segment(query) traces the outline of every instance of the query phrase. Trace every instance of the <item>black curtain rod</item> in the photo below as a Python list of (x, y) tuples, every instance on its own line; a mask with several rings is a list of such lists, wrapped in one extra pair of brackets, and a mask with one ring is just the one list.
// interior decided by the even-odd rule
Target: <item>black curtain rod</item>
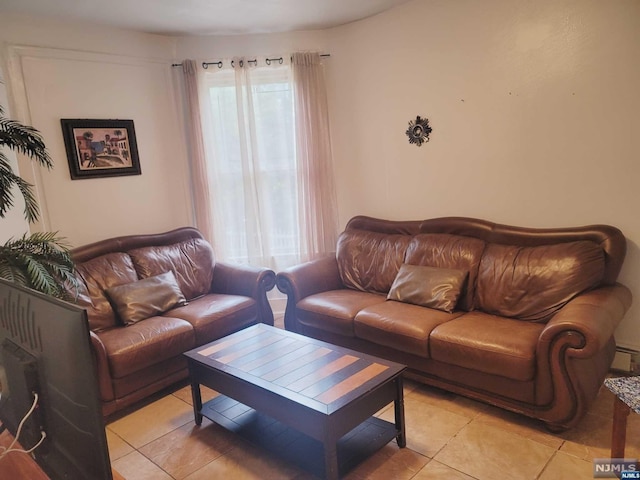
[[(217, 62), (202, 62), (202, 67), (207, 70), (210, 65), (215, 65), (219, 67), (217, 68), (222, 68), (223, 64), (222, 60)], [(284, 58), (282, 56), (277, 58), (265, 58), (265, 63), (270, 66), (272, 62), (277, 62), (282, 65)], [(258, 59), (252, 60), (247, 60), (247, 63), (254, 63), (257, 65)], [(175, 63), (170, 66), (175, 67), (182, 66), (182, 63)], [(321, 54), (320, 57), (330, 57), (330, 54)], [(243, 67), (243, 60), (240, 60), (240, 66)], [(231, 61), (231, 66), (234, 67), (234, 60)]]

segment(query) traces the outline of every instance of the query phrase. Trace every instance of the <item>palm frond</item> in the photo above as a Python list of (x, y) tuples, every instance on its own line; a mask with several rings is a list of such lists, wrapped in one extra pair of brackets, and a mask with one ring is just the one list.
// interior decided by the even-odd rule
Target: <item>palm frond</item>
[(24, 201), (24, 218), (31, 223), (35, 222), (39, 217), (39, 209), (37, 201), (33, 193), (32, 185), (14, 173), (9, 168), (8, 172), (0, 162), (0, 218), (4, 217), (9, 208), (13, 207), (13, 195), (11, 187), (15, 185), (22, 194)]
[(24, 286), (28, 286), (28, 281), (22, 270), (11, 264), (5, 259), (0, 256), (0, 277), (20, 285)]
[(77, 294), (78, 281), (74, 274), (74, 265), (69, 253), (68, 246), (65, 239), (57, 236), (57, 232), (37, 232), (32, 235), (10, 240), (0, 247), (0, 276), (9, 280), (34, 289), (55, 297), (68, 299), (74, 296), (74, 292), (69, 291), (70, 287)]
[(35, 160), (41, 165), (48, 168), (52, 168), (53, 164), (45, 146), (44, 141), (39, 131), (30, 126), (24, 125), (17, 121), (6, 118), (2, 109), (0, 107), (0, 146), (6, 146), (10, 149), (17, 151), (26, 155)]
[(7, 211), (14, 206), (13, 199), (13, 193), (12, 189), (14, 185), (13, 178), (13, 172), (4, 154), (0, 150), (0, 218), (4, 218)]

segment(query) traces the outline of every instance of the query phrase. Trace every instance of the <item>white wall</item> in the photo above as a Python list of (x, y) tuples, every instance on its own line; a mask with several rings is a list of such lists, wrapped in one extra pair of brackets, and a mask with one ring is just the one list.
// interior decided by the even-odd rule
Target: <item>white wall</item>
[[(357, 213), (396, 219), (420, 219), (441, 216), (471, 216), (508, 224), (535, 227), (555, 227), (605, 223), (619, 227), (628, 238), (628, 255), (619, 280), (631, 287), (636, 300), (616, 334), (619, 344), (640, 348), (640, 224), (637, 211), (640, 206), (640, 27), (640, 3), (636, 0), (516, 0), (415, 0), (380, 15), (331, 31), (330, 105), (341, 223)], [(427, 116), (433, 129), (430, 142), (419, 148), (409, 144), (404, 132), (415, 115)]]
[[(0, 243), (3, 244), (8, 240), (12, 238), (18, 238), (29, 229), (27, 221), (23, 218), (24, 202), (18, 188), (13, 188), (13, 202), (14, 206), (6, 212), (4, 218), (0, 219)], [(0, 104), (3, 108), (4, 114), (7, 118), (12, 118), (5, 84), (6, 81), (0, 68)], [(3, 152), (11, 167), (16, 172), (18, 168), (18, 164), (16, 156), (14, 152), (5, 147)]]
[[(29, 101), (27, 111), (44, 133), (58, 167), (42, 181), (52, 228), (59, 228), (77, 244), (121, 233), (156, 231), (186, 223), (191, 218), (181, 140), (174, 136), (167, 71), (161, 64), (166, 58), (210, 60), (238, 55), (269, 55), (298, 50), (319, 50), (332, 54), (327, 64), (335, 164), (342, 226), (355, 213), (398, 219), (418, 219), (448, 215), (472, 216), (509, 224), (534, 227), (555, 227), (605, 223), (619, 227), (628, 238), (628, 255), (620, 280), (631, 288), (637, 300), (616, 333), (619, 344), (640, 349), (640, 223), (636, 219), (639, 203), (640, 157), (640, 28), (640, 3), (636, 0), (416, 0), (377, 16), (332, 30), (270, 35), (168, 38), (12, 16), (0, 18), (0, 40), (6, 44), (52, 47), (66, 52), (62, 55), (26, 49), (21, 57)], [(130, 117), (136, 121), (143, 176), (116, 179), (69, 181), (59, 118), (90, 115)], [(434, 130), (430, 142), (419, 148), (409, 144), (404, 132), (415, 115), (427, 116)], [(98, 94), (89, 102), (78, 102), (74, 92), (86, 96), (88, 83)], [(110, 65), (94, 61), (103, 52), (114, 57)], [(132, 65), (131, 57), (144, 59), (140, 66)]]
[[(191, 209), (184, 146), (174, 104), (170, 65), (173, 54), (173, 41), (162, 37), (133, 33), (119, 30), (3, 15), (0, 21), (0, 38), (4, 43), (3, 53), (16, 116), (40, 130), (56, 167), (51, 171), (40, 171), (24, 160), (20, 162), (20, 173), (38, 186), (43, 219), (33, 230), (57, 231), (73, 245), (80, 245), (112, 236), (139, 233), (153, 233), (191, 224)], [(133, 119), (143, 175), (71, 181), (60, 123), (61, 118)]]
[(222, 59), (237, 56), (277, 56), (298, 51), (325, 51), (329, 42), (330, 30), (314, 30), (271, 34), (215, 36), (198, 36), (180, 37), (176, 39), (176, 59), (192, 58), (204, 61)]

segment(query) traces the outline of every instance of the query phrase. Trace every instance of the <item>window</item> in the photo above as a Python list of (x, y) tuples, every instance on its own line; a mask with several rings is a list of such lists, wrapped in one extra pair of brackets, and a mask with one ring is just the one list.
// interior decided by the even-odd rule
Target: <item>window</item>
[(299, 236), (297, 225), (297, 196), (293, 97), (290, 65), (272, 67), (237, 66), (233, 69), (216, 69), (204, 75), (206, 99), (203, 109), (209, 121), (203, 122), (208, 151), (208, 168), (212, 193), (217, 255), (224, 260), (280, 268), (298, 262)]

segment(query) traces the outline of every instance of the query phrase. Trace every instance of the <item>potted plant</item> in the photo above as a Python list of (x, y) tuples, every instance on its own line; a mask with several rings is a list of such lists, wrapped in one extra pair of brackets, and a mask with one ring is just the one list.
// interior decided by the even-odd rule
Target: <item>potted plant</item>
[[(65, 285), (77, 286), (77, 281), (73, 273), (74, 268), (65, 239), (57, 236), (57, 232), (37, 232), (29, 235), (25, 234), (20, 238), (10, 239), (0, 247), (0, 277), (59, 298), (67, 298), (68, 294)], [(49, 169), (53, 168), (53, 163), (47, 151), (41, 135), (36, 129), (5, 117), (3, 110), (0, 106), (0, 218), (4, 218), (8, 210), (14, 206), (14, 186), (18, 189), (24, 200), (24, 218), (31, 224), (39, 219), (39, 208), (32, 189), (32, 185), (13, 172), (8, 160), (3, 151), (3, 146), (27, 156), (41, 165)]]

